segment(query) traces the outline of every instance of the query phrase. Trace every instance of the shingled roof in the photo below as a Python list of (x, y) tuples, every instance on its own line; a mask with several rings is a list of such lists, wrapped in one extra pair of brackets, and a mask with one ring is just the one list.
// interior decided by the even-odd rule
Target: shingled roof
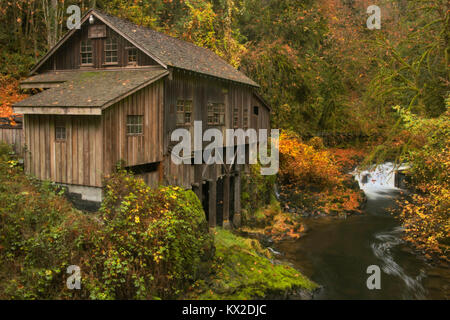
[[(68, 72), (64, 74), (65, 78), (70, 77), (70, 80), (60, 84), (55, 87), (32, 96), (15, 104), (14, 107), (107, 107), (118, 98), (122, 98), (155, 81), (168, 74), (169, 72), (163, 68), (148, 68), (150, 69), (134, 70), (106, 71), (84, 71)], [(52, 73), (40, 75), (41, 77), (53, 78)]]
[[(256, 87), (260, 86), (244, 74), (236, 69), (212, 51), (193, 44), (167, 35), (146, 27), (139, 26), (127, 20), (116, 17), (97, 10), (93, 9), (87, 12), (83, 20), (92, 14), (146, 53), (159, 63), (164, 67), (173, 67), (215, 77), (249, 85)], [(36, 66), (33, 70), (36, 70), (50, 55), (46, 55)], [(67, 39), (63, 38), (62, 42)]]

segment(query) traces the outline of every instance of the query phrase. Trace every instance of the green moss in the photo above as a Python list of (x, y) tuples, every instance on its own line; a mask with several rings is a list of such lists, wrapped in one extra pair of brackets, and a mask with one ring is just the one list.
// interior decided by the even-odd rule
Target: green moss
[(188, 298), (207, 299), (237, 299), (242, 300), (259, 298), (263, 298), (269, 296), (284, 296), (285, 293), (300, 289), (312, 291), (318, 286), (302, 275), (300, 272), (289, 266), (281, 264), (274, 264), (272, 260), (274, 256), (266, 249), (262, 248), (258, 241), (241, 237), (222, 229), (218, 229), (215, 235), (216, 255), (216, 261), (214, 267), (214, 273), (211, 278), (205, 281), (197, 283), (198, 287)]
[(85, 79), (87, 79), (95, 77), (95, 76), (103, 74), (104, 73), (94, 72), (88, 71), (90, 72), (84, 72), (80, 74), (79, 78), (80, 80)]

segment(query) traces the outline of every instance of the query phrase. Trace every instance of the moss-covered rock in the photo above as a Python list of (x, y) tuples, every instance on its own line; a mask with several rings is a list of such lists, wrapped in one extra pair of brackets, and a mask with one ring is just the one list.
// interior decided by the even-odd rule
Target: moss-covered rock
[(241, 299), (286, 298), (299, 292), (313, 292), (318, 286), (292, 267), (276, 262), (271, 252), (261, 246), (257, 240), (240, 237), (229, 231), (218, 228), (215, 234), (216, 257), (211, 276), (204, 280), (196, 282), (186, 298), (191, 299)]

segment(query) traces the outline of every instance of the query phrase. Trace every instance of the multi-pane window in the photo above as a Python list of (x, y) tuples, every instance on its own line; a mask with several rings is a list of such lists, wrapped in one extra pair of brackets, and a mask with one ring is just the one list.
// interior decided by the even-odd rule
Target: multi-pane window
[(176, 117), (176, 121), (177, 125), (190, 125), (192, 121), (192, 100), (178, 100), (176, 109), (177, 111)]
[(138, 135), (143, 134), (143, 118), (145, 118), (141, 115), (128, 115), (127, 118), (127, 134), (130, 135)]
[(208, 124), (211, 125), (224, 125), (225, 123), (225, 105), (222, 103), (209, 103), (208, 106)]
[(239, 109), (238, 107), (234, 107), (233, 112), (233, 126), (234, 128), (238, 128), (239, 126)]
[(66, 138), (66, 127), (64, 122), (62, 121), (57, 121), (55, 124), (55, 139), (58, 140), (65, 140)]
[(244, 107), (243, 114), (243, 126), (244, 128), (248, 128), (248, 121), (249, 117), (248, 112), (249, 114), (248, 110), (249, 111), (247, 107)]
[(106, 39), (105, 46), (105, 63), (117, 63), (118, 61), (118, 47), (117, 40), (115, 37), (111, 36)]
[(136, 65), (137, 63), (137, 57), (138, 53), (137, 48), (136, 48), (132, 47), (134, 48), (129, 48), (127, 49), (128, 55), (128, 64), (131, 65)]
[(86, 41), (81, 41), (81, 64), (85, 65), (89, 65), (93, 63), (93, 52), (91, 40), (84, 40)]

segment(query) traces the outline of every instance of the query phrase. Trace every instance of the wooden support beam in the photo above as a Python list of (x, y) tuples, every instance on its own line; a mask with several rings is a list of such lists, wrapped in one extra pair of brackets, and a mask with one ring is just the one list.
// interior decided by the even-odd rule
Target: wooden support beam
[(198, 198), (201, 203), (202, 203), (203, 199), (202, 198), (202, 184), (201, 182), (199, 183), (193, 183), (192, 185), (192, 189)]
[(224, 178), (223, 191), (223, 228), (228, 229), (231, 227), (229, 219), (230, 199), (230, 177), (227, 173)]
[(241, 224), (241, 165), (236, 165), (236, 175), (234, 181), (234, 210), (233, 223), (235, 227), (239, 227)]
[(213, 180), (209, 182), (209, 227), (211, 228), (215, 228), (216, 226), (216, 209), (217, 205), (216, 201), (217, 197), (217, 183), (216, 179), (213, 179)]
[(163, 183), (164, 175), (164, 168), (163, 161), (161, 161), (160, 163), (159, 161), (158, 168), (158, 181), (161, 185)]

